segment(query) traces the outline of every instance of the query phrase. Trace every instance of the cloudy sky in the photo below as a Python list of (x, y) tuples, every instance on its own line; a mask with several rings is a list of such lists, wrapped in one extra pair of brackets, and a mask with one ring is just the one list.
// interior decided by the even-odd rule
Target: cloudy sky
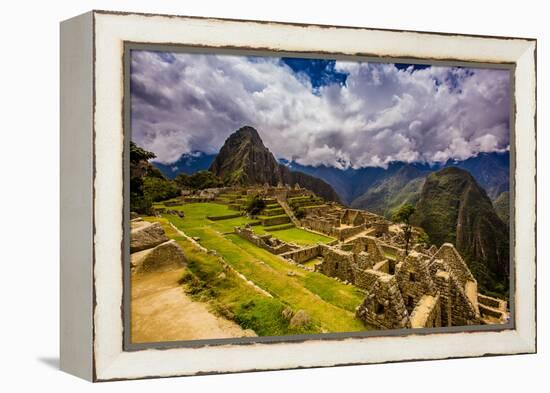
[(482, 152), (503, 151), (509, 149), (509, 71), (476, 69), (306, 59), (189, 54), (132, 50), (131, 69), (131, 95), (132, 139), (141, 146), (156, 153), (158, 162), (172, 163), (183, 154), (198, 151), (216, 153), (230, 134), (246, 124), (257, 129), (267, 147), (279, 158), (294, 160), (303, 165), (326, 165), (340, 168), (374, 166), (385, 166), (392, 161), (433, 163), (454, 159), (462, 160)]

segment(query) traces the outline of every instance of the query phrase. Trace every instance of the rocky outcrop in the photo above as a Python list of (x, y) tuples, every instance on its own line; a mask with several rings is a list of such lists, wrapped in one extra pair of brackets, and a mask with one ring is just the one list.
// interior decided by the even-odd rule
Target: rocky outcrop
[(229, 136), (218, 154), (209, 169), (213, 173), (231, 184), (247, 185), (260, 184), (265, 184), (276, 185), (281, 182), (281, 178), (279, 170), (279, 165), (270, 151), (264, 145), (257, 131), (253, 127), (246, 126), (241, 128)]
[(162, 226), (159, 222), (148, 222), (139, 218), (131, 221), (130, 256), (130, 261), (132, 272), (137, 273), (166, 271), (179, 268), (184, 267), (186, 263), (184, 252), (176, 241), (168, 238)]
[(290, 319), (289, 326), (292, 328), (302, 328), (310, 324), (311, 323), (311, 319), (309, 315), (303, 310), (300, 310), (296, 312), (296, 314)]
[(131, 230), (130, 251), (132, 253), (152, 248), (169, 240), (164, 231), (160, 223), (157, 222), (153, 223), (142, 221), (138, 219), (138, 220), (131, 222), (132, 232)]
[(268, 184), (274, 186), (281, 184), (293, 186), (297, 184), (310, 190), (319, 196), (327, 200), (340, 202), (338, 196), (332, 187), (322, 180), (304, 173), (292, 171), (284, 165), (278, 163), (274, 156), (264, 144), (258, 133), (253, 127), (247, 126), (241, 128), (229, 136), (208, 170), (223, 179), (226, 184), (243, 186)]
[(501, 220), (508, 225), (510, 220), (510, 192), (506, 191), (500, 194), (494, 201), (493, 204), (495, 211)]
[(182, 249), (175, 240), (170, 240), (152, 248), (131, 254), (131, 264), (135, 273), (157, 272), (170, 270), (183, 267), (185, 266), (186, 262), (185, 256)]

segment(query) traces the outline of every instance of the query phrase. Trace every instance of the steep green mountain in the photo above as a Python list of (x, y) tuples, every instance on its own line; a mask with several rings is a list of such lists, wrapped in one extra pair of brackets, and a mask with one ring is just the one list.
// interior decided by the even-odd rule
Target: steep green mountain
[(509, 260), (509, 246), (507, 225), (499, 218), (494, 209), (490, 199), (484, 189), (480, 187), (471, 174), (464, 170), (454, 167), (449, 167), (429, 175), (424, 183), (413, 220), (414, 225), (422, 227), (429, 236), (431, 242), (439, 246), (446, 242), (453, 243), (464, 257), (482, 289), (499, 294), (505, 294), (508, 288)]
[(257, 131), (248, 125), (236, 131), (228, 137), (208, 170), (224, 180), (227, 184), (238, 185), (271, 184), (269, 185), (287, 184), (292, 186), (296, 184), (309, 189), (322, 198), (332, 201), (339, 201), (339, 197), (331, 186), (322, 180), (304, 173), (292, 171), (284, 165), (279, 164), (271, 152), (264, 145)]
[(495, 211), (499, 217), (504, 222), (509, 226), (510, 212), (510, 192), (506, 191), (500, 194), (494, 201), (493, 204)]
[(395, 209), (405, 203), (409, 203), (413, 205), (419, 200), (421, 191), (427, 174), (426, 170), (422, 170), (410, 164), (406, 164), (393, 174), (380, 180), (371, 186), (366, 193), (354, 200), (351, 206), (355, 208), (364, 209), (390, 218)]
[(501, 193), (509, 190), (510, 157), (508, 152), (494, 152), (490, 153), (480, 153), (476, 156), (462, 161), (448, 161), (444, 166), (455, 166), (470, 172), (479, 185), (484, 188), (491, 200), (495, 200)]

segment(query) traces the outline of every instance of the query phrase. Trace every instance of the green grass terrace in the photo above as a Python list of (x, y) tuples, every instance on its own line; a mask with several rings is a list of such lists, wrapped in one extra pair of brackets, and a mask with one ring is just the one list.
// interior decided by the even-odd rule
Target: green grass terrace
[[(332, 241), (333, 239), (294, 227), (267, 232), (267, 228), (244, 216), (225, 219), (209, 220), (208, 216), (220, 217), (234, 215), (235, 211), (222, 204), (212, 203), (191, 203), (178, 206), (171, 206), (170, 209), (184, 211), (185, 217), (163, 214), (162, 218), (156, 217), (145, 217), (149, 220), (161, 222), (168, 236), (176, 240), (182, 247), (188, 260), (188, 266), (181, 282), (186, 291), (199, 301), (208, 303), (212, 311), (235, 321), (243, 327), (253, 329), (258, 335), (267, 336), (307, 333), (363, 331), (372, 329), (355, 318), (354, 309), (364, 300), (364, 293), (355, 287), (341, 283), (320, 273), (305, 270), (231, 233), (234, 226), (255, 223), (253, 229), (258, 233), (269, 233), (282, 240), (305, 245)], [(281, 312), (286, 306), (296, 311), (302, 309), (311, 317), (311, 323), (297, 330), (289, 327), (288, 321), (281, 317)], [(199, 244), (214, 253), (206, 253), (179, 232), (174, 227), (189, 236), (200, 238)], [(242, 276), (272, 296), (266, 296), (252, 287)], [(235, 270), (222, 270), (225, 262)]]

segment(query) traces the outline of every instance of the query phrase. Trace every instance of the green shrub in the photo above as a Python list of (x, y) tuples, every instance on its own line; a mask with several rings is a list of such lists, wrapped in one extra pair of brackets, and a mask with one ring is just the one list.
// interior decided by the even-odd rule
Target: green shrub
[(177, 197), (180, 193), (178, 188), (174, 182), (164, 179), (165, 178), (151, 177), (148, 176), (143, 178), (143, 186), (142, 186), (144, 197), (149, 198), (154, 202), (158, 202), (172, 198)]
[(262, 198), (257, 195), (256, 195), (249, 197), (246, 203), (245, 210), (247, 213), (253, 216), (257, 215), (266, 207), (266, 203), (265, 202)]
[(190, 175), (184, 173), (180, 173), (175, 179), (176, 184), (181, 188), (187, 189), (200, 190), (208, 188), (214, 188), (223, 186), (223, 181), (218, 177), (209, 171), (203, 170)]

